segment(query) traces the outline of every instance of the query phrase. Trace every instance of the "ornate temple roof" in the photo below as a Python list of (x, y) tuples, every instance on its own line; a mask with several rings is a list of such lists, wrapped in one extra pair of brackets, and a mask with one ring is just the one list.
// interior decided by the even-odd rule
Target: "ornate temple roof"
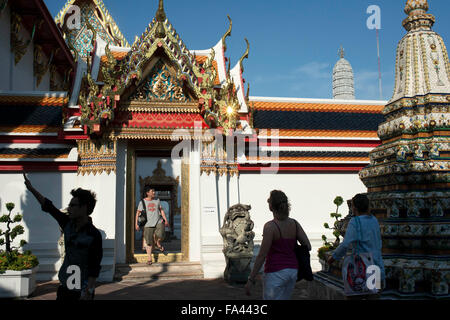
[(436, 33), (431, 29), (435, 21), (435, 17), (427, 12), (429, 7), (427, 0), (408, 0), (405, 8), (405, 12), (409, 16), (403, 21), (403, 25), (408, 32), (398, 44), (396, 58), (396, 66), (395, 87), (393, 95), (389, 103), (394, 102), (402, 98), (408, 98), (430, 94), (450, 94), (450, 68), (448, 52), (441, 36)]
[(378, 124), (383, 121), (382, 110), (386, 101), (371, 101), (316, 99), (281, 98), (263, 97), (250, 97), (251, 115), (253, 126), (257, 130), (256, 138), (258, 155), (249, 148), (239, 162), (239, 171), (273, 170), (271, 166), (276, 165), (276, 171), (297, 171), (326, 172), (335, 171), (356, 172), (369, 163), (369, 153), (372, 148), (380, 144), (377, 135)]
[(51, 132), (57, 132), (61, 129), (62, 119), (63, 107), (67, 106), (68, 98), (66, 93), (39, 93), (9, 92), (7, 93), (0, 93), (0, 135), (11, 133), (32, 133), (43, 134)]
[[(76, 79), (72, 96), (78, 97), (82, 115), (78, 115), (80, 126), (87, 126), (89, 132), (100, 132), (103, 124), (103, 128), (112, 124), (122, 133), (124, 128), (129, 131), (142, 130), (153, 136), (152, 130), (166, 130), (182, 128), (194, 128), (194, 121), (202, 121), (202, 127), (215, 127), (222, 128), (227, 132), (236, 126), (238, 116), (247, 113), (246, 98), (243, 89), (244, 85), (242, 61), (248, 56), (249, 46), (247, 40), (247, 50), (233, 69), (225, 66), (226, 39), (231, 33), (231, 20), (227, 31), (219, 42), (210, 49), (189, 51), (167, 18), (164, 9), (164, 2), (160, 0), (155, 17), (140, 37), (136, 37), (132, 47), (122, 47), (114, 45), (103, 39), (97, 32), (93, 44), (92, 57), (79, 62)], [(175, 114), (182, 118), (179, 125), (174, 120)], [(69, 105), (74, 108), (77, 104), (74, 99)], [(130, 113), (124, 118), (118, 113)], [(94, 26), (88, 26), (92, 31)]]
[[(93, 48), (93, 34), (91, 30), (89, 30), (88, 23), (90, 23), (95, 30), (98, 36), (106, 42), (111, 45), (122, 47), (130, 47), (129, 43), (121, 32), (119, 28), (107, 9), (102, 0), (68, 0), (63, 8), (55, 18), (55, 22), (64, 30), (64, 35), (66, 40), (78, 53), (81, 57), (86, 58)], [(64, 27), (65, 19), (67, 19), (66, 14), (69, 12), (72, 5), (76, 5), (80, 7), (81, 15), (81, 28), (78, 30), (69, 30)]]
[(355, 99), (354, 78), (353, 70), (350, 64), (344, 57), (344, 49), (341, 47), (339, 51), (340, 60), (336, 64), (333, 69), (333, 99), (351, 100)]
[(25, 169), (29, 171), (76, 171), (78, 154), (75, 146), (62, 134), (63, 110), (68, 105), (69, 99), (66, 92), (9, 92), (0, 94), (0, 171), (21, 171)]
[(250, 97), (250, 101), (252, 109), (253, 124), (255, 128), (290, 130), (302, 135), (308, 135), (315, 132), (320, 136), (324, 136), (318, 133), (326, 131), (331, 135), (340, 135), (345, 132), (351, 137), (353, 133), (358, 136), (362, 133), (366, 133), (366, 136), (376, 137), (376, 133), (378, 126), (384, 119), (381, 113), (385, 102), (365, 101), (343, 101), (338, 103), (334, 100), (305, 99), (283, 98)]

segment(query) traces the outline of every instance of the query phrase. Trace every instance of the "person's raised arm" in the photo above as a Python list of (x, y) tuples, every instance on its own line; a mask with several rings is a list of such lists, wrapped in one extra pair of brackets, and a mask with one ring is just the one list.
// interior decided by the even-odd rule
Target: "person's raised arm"
[(24, 181), (26, 187), (34, 196), (40, 204), (42, 206), (45, 202), (45, 197), (40, 194), (32, 185), (30, 181), (25, 174), (26, 173), (23, 173)]

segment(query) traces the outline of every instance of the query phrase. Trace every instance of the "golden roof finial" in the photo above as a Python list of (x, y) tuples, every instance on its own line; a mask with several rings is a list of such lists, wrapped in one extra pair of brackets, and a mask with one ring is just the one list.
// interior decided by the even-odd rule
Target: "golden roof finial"
[(159, 0), (159, 4), (158, 9), (156, 13), (156, 20), (160, 22), (164, 22), (166, 19), (166, 15), (164, 9), (164, 5), (163, 0)]
[(156, 31), (155, 36), (158, 38), (163, 38), (166, 36), (165, 31), (165, 29), (163, 25), (166, 19), (166, 15), (164, 9), (164, 5), (163, 0), (159, 0), (159, 4), (158, 9), (155, 16), (157, 23)]

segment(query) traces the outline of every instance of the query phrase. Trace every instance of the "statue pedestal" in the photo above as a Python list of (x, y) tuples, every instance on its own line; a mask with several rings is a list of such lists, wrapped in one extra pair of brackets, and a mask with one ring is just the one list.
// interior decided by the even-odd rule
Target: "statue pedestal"
[(234, 257), (226, 258), (226, 264), (227, 262), (226, 268), (224, 272), (224, 277), (225, 281), (231, 284), (235, 283), (238, 284), (245, 284), (251, 271), (250, 264), (252, 260), (252, 256), (250, 255), (239, 257)]
[[(344, 293), (341, 270), (341, 262), (334, 262), (331, 266), (324, 260), (320, 258), (320, 262), (322, 266), (322, 270), (314, 274), (314, 281), (310, 282), (308, 290), (310, 299), (321, 300), (345, 300), (346, 298)], [(326, 258), (331, 254), (327, 251), (325, 254)]]

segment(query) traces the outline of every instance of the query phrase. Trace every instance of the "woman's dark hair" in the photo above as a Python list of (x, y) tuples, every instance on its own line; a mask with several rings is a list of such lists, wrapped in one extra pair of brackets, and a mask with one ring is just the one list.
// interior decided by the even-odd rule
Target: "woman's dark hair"
[(74, 198), (77, 198), (80, 206), (86, 205), (87, 207), (87, 215), (91, 215), (95, 207), (97, 199), (96, 200), (96, 195), (94, 192), (80, 188), (76, 189), (72, 189), (71, 194)]
[(357, 194), (352, 198), (353, 204), (357, 209), (359, 212), (363, 213), (367, 213), (369, 208), (369, 200), (366, 194), (364, 194), (360, 193), (362, 194)]
[(270, 194), (270, 198), (268, 199), (268, 203), (269, 203), (276, 218), (280, 220), (284, 220), (289, 217), (290, 208), (290, 204), (288, 199), (284, 192), (283, 192), (279, 190), (272, 190)]

